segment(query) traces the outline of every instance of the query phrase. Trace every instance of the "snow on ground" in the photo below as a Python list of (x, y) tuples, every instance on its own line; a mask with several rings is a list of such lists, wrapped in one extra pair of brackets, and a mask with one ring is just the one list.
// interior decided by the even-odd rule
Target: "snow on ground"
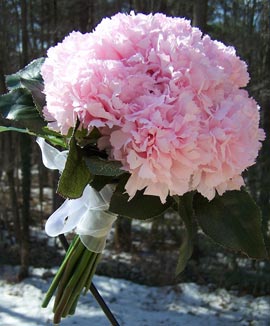
[[(94, 282), (99, 291), (115, 315), (121, 326), (178, 326), (182, 325), (217, 326), (231, 325), (270, 326), (270, 297), (261, 297), (255, 298), (251, 296), (238, 297), (222, 289), (212, 291), (207, 287), (199, 286), (193, 283), (187, 283), (175, 286), (157, 287), (149, 287), (136, 284), (125, 280), (96, 276)], [(10, 284), (0, 277), (0, 326), (41, 326), (52, 325), (52, 302), (46, 310), (40, 307), (45, 292), (49, 285), (51, 279), (42, 279), (42, 274), (47, 270), (34, 268), (31, 276), (22, 283)], [(76, 312), (75, 316), (64, 319), (61, 325), (66, 326), (76, 325), (83, 326), (109, 326), (109, 322), (91, 295), (91, 294), (82, 297)]]

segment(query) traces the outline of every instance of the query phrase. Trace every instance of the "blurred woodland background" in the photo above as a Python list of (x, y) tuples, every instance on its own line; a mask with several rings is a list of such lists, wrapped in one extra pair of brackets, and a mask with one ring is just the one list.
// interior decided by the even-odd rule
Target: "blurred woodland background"
[[(105, 17), (120, 12), (128, 12), (132, 11), (147, 13), (162, 12), (170, 16), (186, 17), (196, 26), (213, 38), (235, 47), (239, 56), (247, 62), (251, 79), (247, 89), (261, 107), (261, 124), (266, 133), (266, 139), (260, 152), (257, 165), (250, 168), (245, 174), (247, 187), (262, 210), (263, 230), (269, 252), (270, 252), (270, 157), (269, 153), (270, 145), (270, 0), (123, 0), (0, 0), (0, 93), (6, 93), (4, 75), (13, 73), (27, 64), (33, 59), (46, 55), (47, 49), (60, 41), (73, 30), (89, 33)], [(61, 257), (57, 240), (49, 241), (43, 231), (46, 218), (61, 204), (62, 199), (55, 194), (59, 173), (50, 171), (43, 167), (39, 150), (33, 139), (28, 136), (14, 133), (0, 133), (0, 264), (17, 264), (21, 265), (18, 281), (27, 275), (29, 265), (49, 267), (60, 263)], [(114, 235), (110, 240), (102, 262), (98, 269), (98, 273), (116, 277), (122, 277), (146, 284), (158, 285), (175, 283), (174, 271), (182, 236), (182, 226), (179, 217), (172, 212), (151, 223), (138, 224), (125, 219), (120, 219), (116, 226)], [(260, 262), (249, 260), (245, 257), (223, 251), (204, 236), (199, 234), (192, 258), (180, 280), (212, 284), (238, 290), (242, 293), (263, 294), (270, 294), (270, 269), (269, 262)], [(8, 125), (7, 121), (0, 120), (0, 125)]]

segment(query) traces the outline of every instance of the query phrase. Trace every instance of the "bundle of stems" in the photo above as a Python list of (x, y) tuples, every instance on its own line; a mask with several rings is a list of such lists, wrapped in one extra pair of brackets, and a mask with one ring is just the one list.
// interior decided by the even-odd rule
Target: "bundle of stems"
[(84, 294), (86, 294), (89, 289), (101, 254), (89, 251), (83, 244), (78, 236), (75, 236), (57, 273), (54, 278), (42, 304), (42, 307), (46, 308), (55, 292), (56, 293), (53, 310), (54, 316), (53, 322), (56, 326), (61, 322), (61, 318), (74, 314), (76, 309), (77, 303), (80, 295), (84, 289)]

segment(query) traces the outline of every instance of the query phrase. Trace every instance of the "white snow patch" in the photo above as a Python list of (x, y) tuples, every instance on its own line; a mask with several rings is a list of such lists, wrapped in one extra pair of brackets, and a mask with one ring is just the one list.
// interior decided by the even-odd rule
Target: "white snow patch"
[[(245, 326), (249, 325), (256, 326), (270, 326), (270, 297), (261, 297), (255, 298), (251, 296), (238, 297), (223, 289), (212, 291), (207, 287), (191, 283), (186, 283), (175, 286), (157, 287), (142, 286), (125, 280), (105, 277), (95, 276), (94, 283), (110, 308), (113, 312), (121, 326), (195, 326), (215, 326), (238, 325)], [(31, 277), (18, 284), (9, 284), (0, 277), (0, 326), (41, 326), (52, 325), (52, 302), (46, 310), (41, 308), (41, 303), (51, 280), (47, 280), (40, 277), (48, 270), (41, 268), (33, 268)], [(98, 305), (90, 294), (81, 297), (75, 316), (64, 319), (61, 325), (66, 326), (76, 325), (85, 326), (93, 325), (108, 326), (109, 322)], [(55, 272), (56, 268), (51, 270)]]

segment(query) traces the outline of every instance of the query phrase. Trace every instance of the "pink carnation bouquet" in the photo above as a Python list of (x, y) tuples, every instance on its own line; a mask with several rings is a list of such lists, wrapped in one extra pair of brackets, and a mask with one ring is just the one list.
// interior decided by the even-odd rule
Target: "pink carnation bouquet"
[[(17, 87), (9, 86), (10, 92), (4, 96), (11, 106), (15, 93), (22, 92), (31, 97), (36, 118), (46, 121), (37, 131), (27, 125), (28, 130), (39, 136), (38, 143), (41, 149), (44, 165), (51, 169), (58, 169), (61, 174), (58, 191), (67, 200), (47, 221), (46, 232), (53, 237), (73, 230), (78, 233), (45, 300), (45, 307), (58, 286), (55, 302), (55, 323), (59, 323), (61, 318), (73, 313), (82, 288), (89, 288), (98, 260), (106, 242), (106, 238), (117, 215), (146, 220), (162, 214), (171, 206), (178, 211), (186, 228), (186, 235), (181, 246), (177, 274), (182, 271), (192, 252), (192, 241), (198, 224), (204, 233), (220, 244), (236, 251), (241, 251), (254, 258), (266, 258), (266, 252), (260, 228), (260, 210), (244, 189), (243, 171), (254, 164), (265, 134), (259, 127), (259, 107), (244, 89), (249, 80), (246, 64), (236, 55), (234, 48), (213, 40), (182, 18), (173, 18), (160, 14), (148, 15), (131, 13), (117, 15), (103, 20), (92, 33), (73, 32), (60, 43), (49, 49), (45, 60), (37, 60), (7, 80), (8, 85), (17, 78)], [(12, 113), (0, 101), (0, 107), (5, 118), (19, 120), (22, 115)], [(61, 144), (65, 150), (61, 152), (43, 140), (55, 145)], [(37, 92), (37, 85), (45, 86), (42, 92)]]

